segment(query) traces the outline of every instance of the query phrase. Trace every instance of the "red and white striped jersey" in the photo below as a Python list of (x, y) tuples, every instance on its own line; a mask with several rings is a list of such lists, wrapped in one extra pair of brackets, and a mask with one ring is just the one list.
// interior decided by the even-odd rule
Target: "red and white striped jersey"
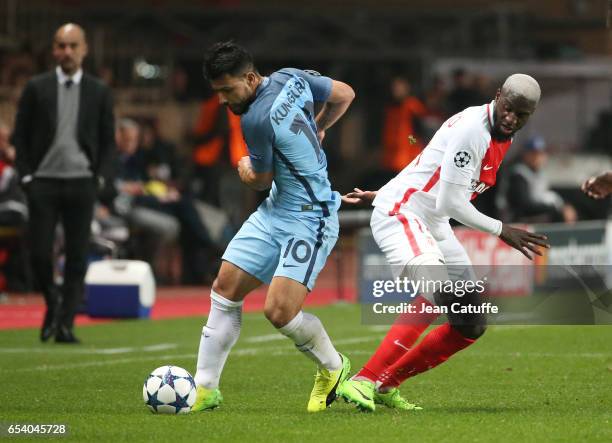
[(498, 169), (512, 141), (499, 141), (492, 139), (491, 132), (493, 121), (494, 101), (488, 104), (468, 108), (448, 119), (439, 129), (421, 154), (417, 157), (394, 178), (379, 190), (375, 199), (373, 205), (386, 211), (391, 215), (409, 211), (420, 217), (435, 234), (435, 224), (448, 222), (448, 216), (436, 210), (436, 202), (439, 186), (439, 179), (465, 186), (466, 202), (495, 184)]

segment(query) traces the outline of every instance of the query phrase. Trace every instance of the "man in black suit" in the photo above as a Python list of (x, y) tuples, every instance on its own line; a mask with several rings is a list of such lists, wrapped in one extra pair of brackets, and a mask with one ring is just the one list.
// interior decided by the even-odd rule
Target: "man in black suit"
[[(111, 91), (97, 79), (82, 72), (82, 62), (88, 51), (84, 30), (78, 25), (70, 23), (60, 27), (54, 36), (53, 55), (58, 65), (54, 70), (37, 76), (28, 82), (19, 102), (13, 139), (17, 154), (16, 163), (28, 200), (30, 215), (30, 233), (32, 264), (35, 278), (45, 298), (47, 309), (40, 337), (44, 342), (54, 335), (56, 342), (79, 343), (73, 332), (73, 321), (83, 295), (83, 281), (86, 268), (91, 223), (98, 187), (108, 177), (114, 141), (114, 121)], [(61, 220), (65, 234), (64, 282), (61, 291), (55, 287), (53, 276), (53, 246), (56, 226)]]

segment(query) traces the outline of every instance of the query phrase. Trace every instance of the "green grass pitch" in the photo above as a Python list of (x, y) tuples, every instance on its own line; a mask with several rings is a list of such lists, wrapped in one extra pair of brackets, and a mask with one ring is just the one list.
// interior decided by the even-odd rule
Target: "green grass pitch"
[[(409, 380), (401, 390), (408, 399), (426, 408), (420, 412), (400, 413), (380, 407), (374, 414), (360, 413), (344, 402), (336, 402), (324, 413), (309, 414), (305, 411), (315, 368), (269, 325), (261, 313), (245, 314), (242, 335), (226, 365), (221, 384), (226, 403), (216, 411), (175, 416), (154, 415), (142, 404), (142, 383), (151, 370), (166, 363), (181, 366), (193, 373), (203, 318), (189, 318), (161, 321), (126, 321), (81, 328), (77, 331), (85, 344), (77, 347), (38, 343), (37, 330), (0, 331), (0, 423), (67, 423), (70, 434), (59, 440), (111, 442), (128, 441), (268, 442), (313, 441), (389, 442), (464, 441), (612, 441), (612, 326), (492, 327), (481, 340), (436, 369)], [(362, 325), (358, 305), (336, 305), (311, 310), (321, 317), (338, 349), (351, 358), (354, 370), (363, 364), (384, 334), (383, 328)]]

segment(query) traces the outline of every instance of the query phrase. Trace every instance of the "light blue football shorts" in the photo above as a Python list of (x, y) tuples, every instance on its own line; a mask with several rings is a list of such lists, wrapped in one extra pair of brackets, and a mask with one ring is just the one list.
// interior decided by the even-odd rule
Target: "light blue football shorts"
[(311, 291), (319, 273), (322, 269), (338, 238), (339, 228), (337, 212), (333, 211), (328, 217), (320, 217), (308, 212), (291, 212), (272, 207), (266, 199), (246, 221), (228, 245), (222, 259), (232, 263), (264, 283), (269, 284), (273, 277), (280, 276), (287, 277), (301, 283)]

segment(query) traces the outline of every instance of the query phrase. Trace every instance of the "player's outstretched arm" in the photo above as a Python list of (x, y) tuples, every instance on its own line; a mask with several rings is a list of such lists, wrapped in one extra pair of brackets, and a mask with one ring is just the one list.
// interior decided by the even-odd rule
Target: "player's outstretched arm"
[(259, 191), (263, 191), (271, 187), (273, 179), (273, 172), (268, 172), (258, 173), (253, 170), (249, 156), (244, 156), (239, 160), (237, 169), (241, 181), (253, 189)]
[(602, 199), (606, 197), (612, 193), (612, 171), (608, 171), (596, 176), (592, 177), (587, 180), (583, 183), (581, 187), (582, 191), (592, 198), (597, 199)]
[(325, 131), (335, 123), (346, 111), (349, 107), (355, 96), (355, 93), (351, 86), (340, 81), (332, 80), (332, 84), (331, 91), (328, 98), (315, 120), (317, 125), (319, 140), (323, 139), (325, 135)]
[(452, 218), (465, 225), (472, 228), (498, 236), (501, 232), (502, 228), (502, 221), (490, 217), (480, 212), (471, 204), (467, 198), (467, 190), (466, 186), (452, 183), (442, 179), (440, 182), (440, 186), (436, 202), (436, 208), (440, 213)]
[(354, 188), (354, 191), (346, 194), (341, 197), (344, 204), (357, 205), (371, 205), (376, 197), (377, 193), (376, 191), (363, 191), (358, 188)]
[(465, 186), (455, 184), (441, 180), (440, 187), (436, 204), (436, 209), (454, 219), (465, 225), (484, 232), (499, 236), (502, 241), (524, 254), (527, 258), (532, 259), (528, 251), (541, 255), (539, 247), (549, 248), (546, 236), (539, 234), (531, 233), (525, 230), (509, 226), (478, 211), (466, 198)]

